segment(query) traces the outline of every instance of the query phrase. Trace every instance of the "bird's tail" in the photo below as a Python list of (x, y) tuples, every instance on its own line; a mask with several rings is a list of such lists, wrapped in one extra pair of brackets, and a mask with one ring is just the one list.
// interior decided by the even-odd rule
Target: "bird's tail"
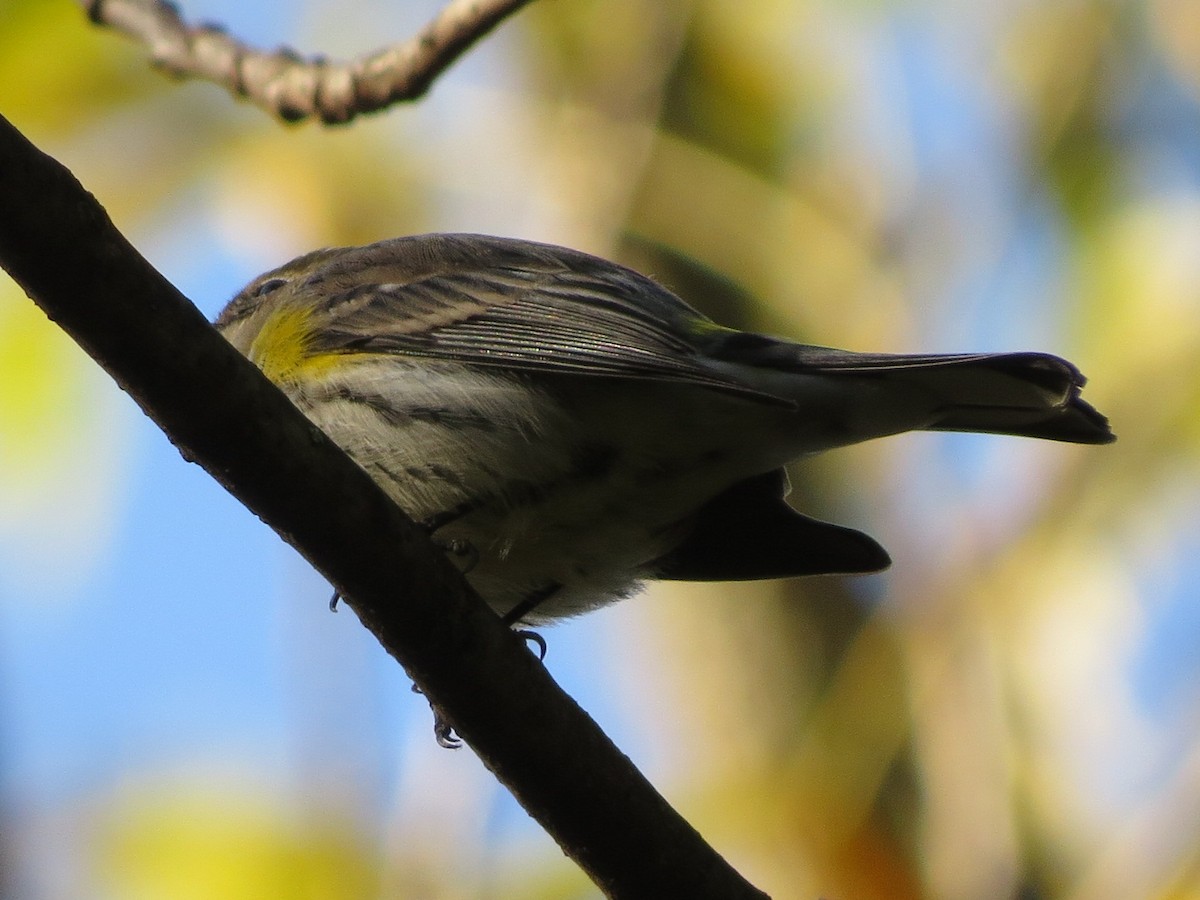
[(1086, 380), (1076, 367), (1057, 356), (1030, 352), (996, 354), (922, 355), (864, 354), (818, 348), (804, 348), (802, 366), (830, 374), (846, 374), (884, 379), (896, 385), (908, 385), (926, 392), (932, 401), (930, 420), (922, 426), (926, 430), (985, 432), (1090, 444), (1104, 444), (1115, 440), (1107, 419), (1079, 396)]
[[(744, 379), (766, 394), (788, 400), (826, 422), (827, 431), (843, 431), (843, 439), (827, 441), (827, 447), (910, 430), (970, 431), (1014, 435), (1087, 444), (1104, 444), (1115, 440), (1106, 418), (1079, 396), (1086, 379), (1073, 364), (1053, 355), (1032, 352), (989, 354), (913, 355), (861, 353), (785, 342), (759, 335), (743, 333), (728, 338), (714, 354), (723, 364), (734, 364)], [(808, 449), (822, 449), (819, 439)]]

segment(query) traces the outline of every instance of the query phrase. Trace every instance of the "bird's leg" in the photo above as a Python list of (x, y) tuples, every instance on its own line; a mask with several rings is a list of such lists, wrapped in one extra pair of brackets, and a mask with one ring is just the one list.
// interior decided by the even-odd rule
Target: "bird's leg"
[(533, 631), (514, 627), (525, 617), (560, 590), (562, 585), (555, 581), (543, 587), (531, 592), (502, 616), (502, 622), (513, 629), (515, 633), (537, 648), (539, 660), (544, 660), (547, 650), (546, 640), (539, 634)]
[[(562, 586), (555, 582), (530, 593), (502, 617), (502, 623), (513, 629), (514, 633), (536, 649), (539, 661), (544, 660), (547, 650), (547, 643), (541, 635), (533, 631), (525, 629), (513, 628), (516, 623), (559, 590)], [(429, 703), (434, 716), (434, 731), (435, 739), (439, 746), (448, 749), (459, 749), (463, 742), (455, 735), (452, 727), (432, 701)], [(416, 693), (423, 693), (415, 683), (411, 689)]]
[(511, 628), (561, 589), (562, 585), (555, 581), (529, 593), (523, 598), (506, 613), (502, 617), (503, 623)]
[(483, 507), (486, 503), (488, 498), (478, 497), (466, 500), (447, 509), (427, 517), (418, 523), (431, 535), (435, 532), (446, 525), (458, 520)]
[(486, 502), (486, 498), (472, 498), (426, 518), (417, 523), (449, 557), (462, 574), (467, 574), (478, 564), (480, 556), (477, 548), (465, 538), (438, 538), (435, 533), (445, 526), (466, 516), (484, 506)]

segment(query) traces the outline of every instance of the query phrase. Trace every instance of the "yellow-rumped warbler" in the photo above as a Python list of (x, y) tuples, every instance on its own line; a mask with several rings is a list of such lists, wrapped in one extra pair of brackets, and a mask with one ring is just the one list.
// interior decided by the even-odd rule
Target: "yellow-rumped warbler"
[(931, 355), (862, 354), (795, 343), (718, 326), (647, 276), (574, 250), (512, 239), (449, 234), (403, 237), (366, 246), (314, 251), (252, 281), (220, 314), (216, 326), (413, 517), (447, 545), (470, 548), (475, 558), (466, 576), (478, 592), (507, 622), (545, 623), (630, 595), (643, 579), (736, 580), (875, 571), (889, 565), (887, 552), (863, 533), (802, 516), (786, 505), (785, 463), (805, 454), (910, 430), (977, 431), (1098, 444), (1113, 441), (1106, 419), (1078, 396), (1085, 379), (1070, 362), (1042, 353)]

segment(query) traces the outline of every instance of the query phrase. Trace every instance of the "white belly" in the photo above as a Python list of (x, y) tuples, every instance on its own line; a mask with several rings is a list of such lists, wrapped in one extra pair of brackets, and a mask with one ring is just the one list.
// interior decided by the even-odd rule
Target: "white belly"
[(463, 371), (448, 363), (422, 363), (398, 372), (399, 360), (364, 357), (348, 380), (342, 370), (301, 394), (290, 392), (298, 406), (365, 469), (416, 520), (434, 528), (437, 539), (466, 541), (479, 558), (466, 576), (483, 598), (502, 616), (532, 593), (554, 591), (526, 621), (538, 622), (582, 612), (632, 593), (652, 563), (682, 538), (679, 523), (711, 497), (742, 478), (777, 467), (789, 454), (762, 450), (778, 442), (753, 424), (780, 418), (759, 405), (694, 387), (588, 380), (556, 390), (557, 400), (510, 378)]

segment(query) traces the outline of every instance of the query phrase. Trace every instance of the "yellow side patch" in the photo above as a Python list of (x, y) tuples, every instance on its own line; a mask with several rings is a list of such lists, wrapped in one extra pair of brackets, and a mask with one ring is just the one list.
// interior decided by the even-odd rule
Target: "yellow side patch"
[(691, 332), (693, 336), (700, 337), (716, 334), (731, 334), (735, 333), (739, 330), (721, 325), (706, 318), (695, 318), (685, 323), (685, 327)]
[(328, 353), (313, 356), (309, 351), (312, 330), (310, 312), (302, 308), (282, 308), (269, 316), (250, 346), (248, 356), (272, 382), (281, 383), (296, 380), (304, 374), (314, 375), (318, 370), (330, 368), (337, 363), (340, 354)]

